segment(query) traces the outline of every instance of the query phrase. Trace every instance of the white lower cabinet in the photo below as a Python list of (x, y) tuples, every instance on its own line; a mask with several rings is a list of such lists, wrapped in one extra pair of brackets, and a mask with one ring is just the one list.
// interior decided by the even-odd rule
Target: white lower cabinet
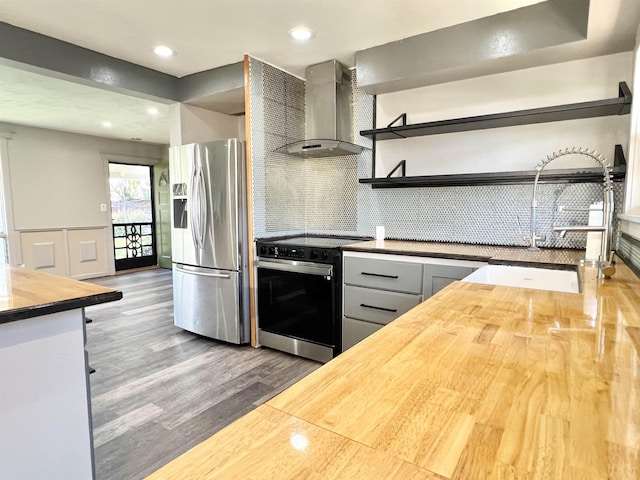
[(45, 479), (86, 480), (95, 478), (93, 459), (92, 422), (85, 346), (84, 325), (85, 319), (81, 308), (0, 324), (0, 479)]
[(342, 351), (346, 350), (411, 309), (452, 282), (463, 278), (487, 263), (482, 262), (399, 255), (356, 252), (343, 252), (343, 298)]

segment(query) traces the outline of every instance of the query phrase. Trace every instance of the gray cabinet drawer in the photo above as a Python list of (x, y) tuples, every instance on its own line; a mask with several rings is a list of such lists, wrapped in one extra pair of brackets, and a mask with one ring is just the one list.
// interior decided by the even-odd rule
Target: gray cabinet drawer
[(383, 325), (368, 322), (344, 317), (343, 319), (342, 340), (342, 351), (346, 350), (383, 327)]
[(347, 284), (388, 290), (422, 294), (422, 281), (423, 269), (421, 264), (362, 258), (344, 257), (344, 283)]
[(424, 267), (424, 299), (428, 298), (436, 293), (454, 281), (459, 280), (471, 274), (476, 269), (472, 267), (451, 266), (443, 265), (432, 265), (426, 264)]
[(422, 295), (409, 294), (376, 290), (346, 285), (344, 286), (344, 316), (364, 320), (380, 324), (386, 324), (419, 304), (422, 300)]

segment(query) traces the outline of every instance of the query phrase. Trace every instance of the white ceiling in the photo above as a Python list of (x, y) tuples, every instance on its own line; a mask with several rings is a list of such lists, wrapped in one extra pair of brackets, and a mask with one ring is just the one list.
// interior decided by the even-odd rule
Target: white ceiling
[[(299, 76), (303, 75), (306, 66), (333, 58), (353, 67), (355, 51), (540, 2), (536, 0), (217, 0), (109, 0), (100, 2), (84, 0), (0, 0), (0, 21), (43, 34), (178, 77), (241, 61), (244, 54), (249, 54)], [(153, 143), (168, 143), (168, 106), (155, 103), (161, 114), (151, 118), (145, 111), (152, 102), (3, 66), (0, 70), (0, 121), (124, 139), (137, 138)], [(591, 0), (590, 29), (606, 42), (614, 31), (633, 36), (637, 25), (640, 0)], [(288, 29), (301, 24), (311, 27), (316, 36), (306, 44), (296, 43), (287, 36)], [(165, 60), (155, 57), (150, 50), (157, 44), (165, 44), (177, 50), (177, 56)], [(114, 126), (108, 130), (100, 125), (103, 120), (110, 120)]]
[[(0, 21), (43, 34), (178, 77), (241, 61), (244, 54), (249, 54), (297, 75), (303, 75), (305, 66), (334, 58), (352, 67), (355, 51), (539, 2), (540, 0), (242, 0), (112, 0), (98, 1), (76, 0), (0, 0)], [(301, 24), (308, 26), (316, 32), (315, 39), (304, 45), (293, 42), (288, 35), (289, 29)], [(156, 44), (165, 44), (179, 53), (169, 60), (156, 59), (151, 50)]]
[[(169, 109), (168, 105), (142, 99), (9, 67), (0, 65), (0, 121), (9, 123), (121, 139), (138, 139), (149, 143), (168, 144), (169, 126)], [(148, 108), (156, 108), (159, 112), (154, 115), (148, 113)], [(111, 122), (112, 126), (106, 129), (102, 124), (103, 120)]]

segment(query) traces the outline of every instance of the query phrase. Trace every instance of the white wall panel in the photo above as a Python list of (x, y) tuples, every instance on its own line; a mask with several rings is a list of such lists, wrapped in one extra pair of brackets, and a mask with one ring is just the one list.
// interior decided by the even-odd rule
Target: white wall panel
[(70, 229), (20, 232), (23, 261), (25, 267), (78, 279), (93, 278), (113, 274), (109, 269), (109, 264), (111, 257), (109, 238), (111, 228), (97, 228), (95, 229)]
[(99, 229), (89, 229), (67, 230), (67, 235), (69, 275), (73, 278), (80, 279), (108, 275), (107, 265), (110, 257), (108, 249), (110, 244), (107, 237), (112, 231), (107, 228), (101, 228)]
[(80, 241), (79, 244), (79, 257), (80, 262), (95, 261), (97, 258), (97, 252), (96, 241)]
[(23, 263), (25, 267), (63, 276), (68, 276), (68, 269), (65, 233), (61, 230), (55, 230), (53, 231), (38, 231), (20, 232), (22, 255)]
[(32, 244), (32, 248), (33, 254), (34, 265), (36, 269), (50, 268), (55, 267), (55, 250), (53, 242), (38, 242)]

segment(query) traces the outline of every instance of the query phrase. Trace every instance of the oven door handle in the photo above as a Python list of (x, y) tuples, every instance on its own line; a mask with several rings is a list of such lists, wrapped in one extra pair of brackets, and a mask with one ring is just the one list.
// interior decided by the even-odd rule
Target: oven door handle
[(266, 260), (258, 260), (257, 267), (258, 269), (262, 268), (267, 269), (306, 274), (329, 277), (333, 276), (333, 266), (329, 265), (302, 265), (296, 262), (274, 262)]

